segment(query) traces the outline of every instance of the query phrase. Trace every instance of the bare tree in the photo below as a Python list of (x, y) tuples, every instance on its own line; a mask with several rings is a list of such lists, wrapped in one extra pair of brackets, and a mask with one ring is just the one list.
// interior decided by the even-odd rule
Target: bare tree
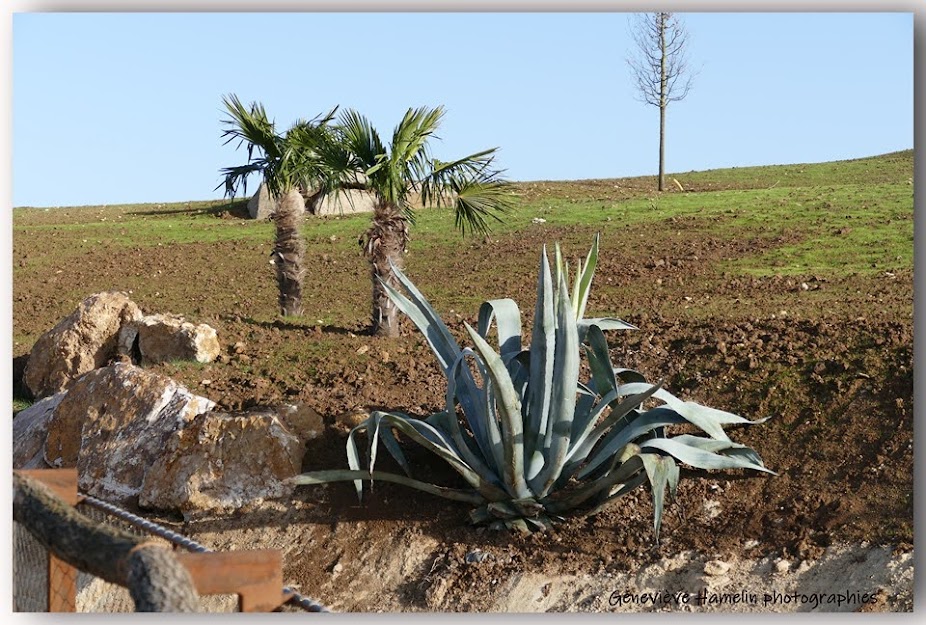
[(626, 59), (643, 102), (658, 107), (660, 112), (659, 166), (658, 189), (662, 192), (665, 188), (665, 128), (666, 108), (670, 102), (681, 100), (687, 96), (692, 84), (693, 76), (688, 65), (687, 55), (690, 36), (676, 14), (666, 12), (635, 14), (631, 24), (631, 33), (636, 46), (635, 54)]

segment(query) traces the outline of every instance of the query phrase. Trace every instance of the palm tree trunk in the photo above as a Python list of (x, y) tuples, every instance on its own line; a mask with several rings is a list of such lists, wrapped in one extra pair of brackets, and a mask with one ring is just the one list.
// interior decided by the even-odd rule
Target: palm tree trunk
[(379, 201), (374, 208), (373, 222), (366, 234), (365, 254), (371, 264), (372, 290), (372, 334), (391, 337), (399, 336), (397, 310), (382, 285), (383, 281), (396, 289), (399, 285), (390, 267), (390, 261), (398, 268), (402, 269), (405, 249), (409, 239), (407, 220), (398, 207), (389, 202)]
[(282, 316), (297, 316), (303, 314), (302, 301), (302, 287), (305, 270), (304, 265), (305, 248), (301, 233), (305, 210), (304, 200), (297, 189), (291, 189), (283, 195), (274, 214), (276, 229), (276, 236), (273, 255), (276, 267), (279, 292), (279, 303)]

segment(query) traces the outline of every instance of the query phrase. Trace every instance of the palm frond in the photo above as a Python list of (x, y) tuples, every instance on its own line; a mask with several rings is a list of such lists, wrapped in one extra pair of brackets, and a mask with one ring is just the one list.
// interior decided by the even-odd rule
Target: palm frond
[[(484, 235), (489, 229), (488, 218), (501, 222), (501, 216), (509, 211), (513, 204), (513, 197), (510, 192), (510, 184), (502, 177), (503, 171), (493, 168), (496, 148), (486, 150), (449, 162), (435, 161), (431, 172), (421, 183), (421, 198), (423, 205), (433, 202), (439, 207), (452, 200), (455, 211), (455, 224), (465, 235), (468, 229)], [(448, 200), (448, 194), (453, 198)]]
[(347, 150), (354, 158), (354, 164), (358, 169), (362, 169), (367, 176), (371, 175), (368, 170), (375, 167), (386, 150), (377, 132), (368, 119), (354, 109), (349, 109), (341, 113), (339, 119), (338, 132)]
[(277, 133), (273, 122), (268, 119), (263, 105), (258, 102), (253, 102), (248, 109), (234, 93), (222, 97), (229, 117), (221, 122), (228, 127), (222, 134), (226, 145), (238, 139), (239, 143), (237, 147), (247, 143), (251, 160), (253, 147), (259, 148), (265, 155), (267, 159), (280, 158), (279, 147), (282, 139)]

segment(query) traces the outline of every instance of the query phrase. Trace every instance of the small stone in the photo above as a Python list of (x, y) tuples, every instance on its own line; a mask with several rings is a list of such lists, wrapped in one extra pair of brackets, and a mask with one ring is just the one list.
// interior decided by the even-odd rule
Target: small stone
[(731, 567), (729, 563), (718, 560), (710, 561), (705, 564), (704, 571), (705, 575), (716, 577), (724, 575), (728, 572)]
[(369, 350), (369, 345), (363, 345), (357, 349), (356, 352), (358, 355), (362, 355), (367, 353)]
[(470, 564), (479, 563), (485, 560), (489, 557), (489, 554), (479, 549), (474, 549), (468, 553), (465, 557), (465, 563)]
[(785, 559), (778, 559), (775, 564), (775, 569), (777, 573), (782, 574), (787, 573), (790, 569), (790, 562)]

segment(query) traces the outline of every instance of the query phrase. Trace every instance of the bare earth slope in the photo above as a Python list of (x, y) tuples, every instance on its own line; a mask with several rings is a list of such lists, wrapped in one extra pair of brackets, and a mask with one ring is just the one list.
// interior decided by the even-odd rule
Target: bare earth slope
[[(556, 532), (523, 537), (484, 531), (466, 525), (467, 506), (383, 483), (359, 505), (349, 484), (299, 489), (294, 499), (236, 515), (184, 524), (171, 516), (151, 514), (217, 549), (275, 545), (285, 551), (286, 580), (334, 608), (352, 610), (694, 610), (784, 611), (813, 609), (814, 604), (783, 598), (789, 592), (872, 594), (871, 610), (912, 609), (913, 479), (913, 250), (912, 151), (846, 163), (718, 171), (676, 176), (686, 192), (650, 193), (648, 179), (519, 184), (520, 206), (490, 239), (461, 239), (446, 212), (424, 211), (413, 229), (407, 271), (461, 339), (484, 299), (513, 296), (530, 321), (539, 246), (560, 241), (568, 258), (583, 256), (596, 232), (602, 232), (601, 259), (588, 311), (614, 314), (640, 327), (639, 332), (609, 333), (613, 361), (665, 382), (673, 393), (752, 418), (773, 416), (766, 424), (736, 431), (735, 439), (754, 447), (779, 477), (683, 471), (678, 500), (668, 507), (658, 547), (654, 541), (649, 493), (642, 488), (595, 518), (570, 520)], [(145, 313), (172, 312), (215, 326), (225, 353), (212, 365), (167, 363), (157, 368), (229, 409), (286, 401), (306, 401), (332, 426), (305, 455), (305, 470), (344, 467), (344, 431), (335, 427), (335, 416), (356, 409), (387, 408), (424, 416), (443, 407), (444, 378), (411, 323), (397, 340), (365, 336), (370, 274), (355, 243), (369, 217), (317, 218), (306, 223), (309, 274), (304, 319), (276, 319), (270, 225), (243, 220), (241, 203), (206, 203), (13, 211), (14, 394), (24, 394), (16, 378), (35, 339), (92, 292), (127, 290)], [(759, 603), (647, 605), (613, 599), (612, 593), (702, 591), (757, 594)], [(419, 476), (453, 486), (456, 476), (429, 455), (408, 449)], [(816, 609), (855, 610), (863, 604), (856, 595), (842, 603), (818, 604)]]

